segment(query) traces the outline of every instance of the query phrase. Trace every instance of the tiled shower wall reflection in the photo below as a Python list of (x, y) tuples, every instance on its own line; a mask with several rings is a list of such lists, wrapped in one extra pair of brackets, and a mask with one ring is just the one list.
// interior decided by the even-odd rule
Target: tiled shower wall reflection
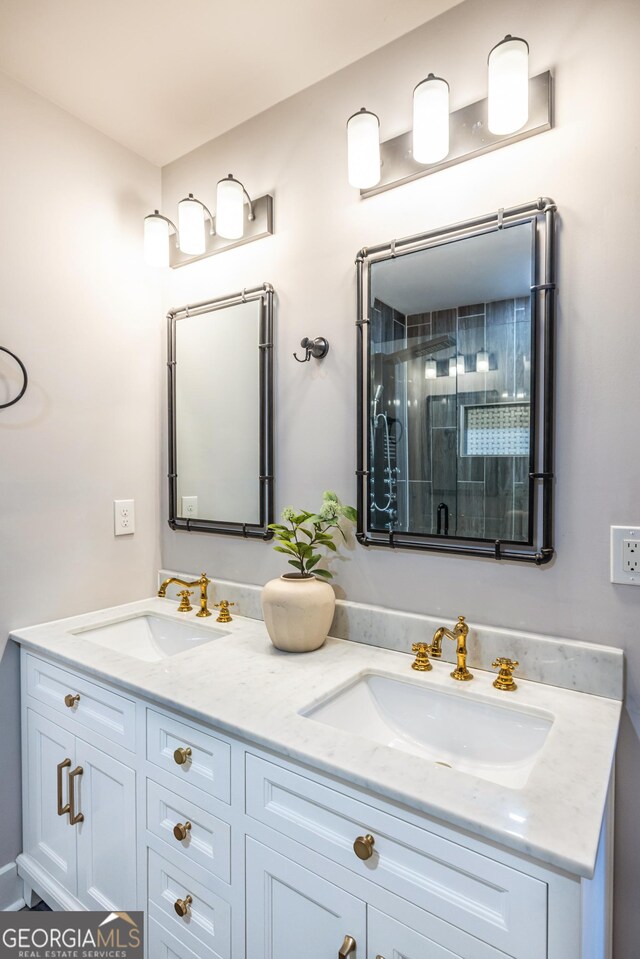
[[(449, 530), (451, 535), (522, 541), (527, 539), (528, 525), (529, 459), (525, 456), (461, 456), (460, 409), (465, 405), (530, 402), (531, 327), (529, 298), (466, 306), (406, 317), (377, 300), (372, 311), (372, 384), (383, 383), (384, 408), (394, 419), (398, 476), (397, 488), (397, 519), (393, 527), (428, 534), (436, 534), (438, 505), (445, 502), (449, 511)], [(431, 354), (437, 361), (437, 378), (425, 379), (425, 362), (430, 354), (419, 355), (402, 363), (384, 362), (385, 356), (447, 333), (455, 339), (456, 346)], [(462, 354), (466, 371), (449, 377), (449, 358)], [(489, 372), (476, 372), (476, 355), (481, 349), (489, 352)], [(372, 512), (372, 525), (380, 529), (387, 528), (382, 512)], [(386, 505), (381, 484), (376, 495), (378, 505)], [(374, 468), (374, 484), (383, 482)], [(380, 456), (374, 457), (374, 465), (381, 465)]]

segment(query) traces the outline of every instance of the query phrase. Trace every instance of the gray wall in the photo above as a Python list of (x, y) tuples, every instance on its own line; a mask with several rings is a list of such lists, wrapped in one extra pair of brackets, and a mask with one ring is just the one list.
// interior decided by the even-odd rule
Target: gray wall
[[(0, 344), (17, 353), (26, 364), (30, 379), (28, 391), (18, 404), (0, 412), (0, 720), (4, 765), (0, 781), (0, 871), (21, 850), (19, 778), (19, 687), (17, 650), (5, 641), (9, 630), (150, 594), (159, 557), (159, 435), (161, 414), (163, 327), (158, 279), (142, 265), (141, 218), (157, 204), (161, 179), (156, 168), (0, 74), (0, 208), (2, 212), (3, 254), (0, 260)], [(112, 499), (135, 497), (138, 529), (134, 536), (113, 538)], [(12, 891), (0, 883), (0, 900)]]
[[(634, 627), (640, 611), (640, 590), (609, 584), (609, 524), (639, 523), (640, 454), (634, 429), (640, 407), (640, 381), (635, 366), (640, 350), (636, 280), (640, 230), (638, 211), (638, 160), (640, 141), (637, 53), (640, 46), (640, 8), (635, 0), (568, 0), (561, 4), (547, 0), (469, 0), (441, 17), (170, 165), (163, 172), (163, 209), (169, 216), (186, 189), (213, 203), (215, 181), (232, 170), (254, 194), (274, 192), (276, 233), (273, 237), (172, 273), (167, 284), (166, 306), (233, 292), (268, 279), (277, 290), (277, 507), (293, 502), (312, 509), (325, 488), (335, 488), (347, 502), (354, 499), (355, 399), (355, 306), (354, 255), (360, 247), (435, 227), (548, 194), (557, 200), (560, 212), (557, 427), (557, 561), (542, 569), (475, 560), (358, 549), (333, 565), (340, 593), (355, 601), (373, 600), (450, 619), (463, 612), (469, 620), (553, 633), (625, 647), (628, 659), (628, 695), (619, 754), (616, 889), (616, 959), (634, 956), (640, 936), (640, 911), (635, 900), (640, 879), (640, 838), (634, 809), (640, 790), (640, 648)], [(453, 110), (484, 95), (487, 51), (509, 31), (530, 41), (532, 74), (551, 68), (556, 82), (556, 126), (553, 131), (363, 202), (346, 181), (345, 120), (363, 104), (379, 113), (383, 140), (409, 128), (412, 88), (429, 70), (450, 80)], [(163, 563), (167, 568), (205, 570), (214, 576), (262, 583), (282, 570), (280, 559), (266, 544), (172, 532), (163, 525)], [(322, 364), (297, 365), (290, 355), (303, 335), (327, 335), (332, 349)]]

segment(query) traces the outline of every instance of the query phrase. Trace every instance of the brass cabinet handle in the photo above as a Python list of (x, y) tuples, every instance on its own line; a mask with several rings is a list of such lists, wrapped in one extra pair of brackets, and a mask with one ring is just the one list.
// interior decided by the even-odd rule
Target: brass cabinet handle
[(73, 825), (80, 823), (84, 821), (84, 816), (82, 812), (75, 812), (75, 778), (82, 775), (84, 771), (82, 766), (78, 766), (73, 771), (69, 773), (69, 804), (70, 824)]
[(64, 698), (64, 702), (67, 707), (71, 708), (79, 702), (80, 698), (80, 694), (71, 695), (73, 694), (67, 694)]
[(192, 754), (192, 749), (189, 747), (178, 747), (174, 752), (174, 760), (176, 764), (180, 765), (184, 765), (190, 758)]
[(345, 935), (344, 940), (338, 954), (338, 959), (346, 959), (353, 952), (355, 952), (356, 946), (356, 940), (349, 935)]
[(67, 768), (71, 766), (71, 759), (67, 758), (57, 765), (57, 812), (58, 816), (62, 816), (70, 811), (70, 803), (68, 802), (63, 806), (62, 795), (63, 787), (62, 783), (63, 769)]
[(184, 824), (179, 822), (174, 826), (173, 831), (174, 836), (177, 840), (181, 841), (186, 839), (189, 833), (192, 828), (191, 822), (187, 821)]
[(193, 900), (191, 895), (186, 895), (185, 899), (177, 899), (174, 904), (174, 908), (177, 915), (184, 918), (188, 914), (190, 906)]
[(354, 851), (360, 860), (365, 861), (372, 857), (375, 840), (373, 836), (368, 833), (364, 836), (357, 837), (353, 844)]

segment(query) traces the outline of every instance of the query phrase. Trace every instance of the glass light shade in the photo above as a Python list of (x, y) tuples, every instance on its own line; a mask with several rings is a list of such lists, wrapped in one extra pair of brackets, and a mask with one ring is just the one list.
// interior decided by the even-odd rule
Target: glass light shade
[(479, 350), (476, 355), (476, 371), (485, 373), (489, 371), (489, 353), (485, 350)]
[(178, 225), (180, 250), (185, 254), (194, 255), (200, 255), (204, 253), (206, 244), (204, 216), (204, 209), (201, 203), (193, 197), (192, 193), (186, 198), (180, 201), (178, 205)]
[(454, 356), (449, 359), (449, 376), (454, 378), (457, 374), (457, 358), (458, 357)]
[(415, 87), (413, 95), (413, 157), (418, 163), (433, 164), (442, 160), (449, 154), (449, 84), (444, 80), (431, 74), (427, 78)]
[(217, 185), (216, 214), (216, 231), (219, 236), (229, 239), (238, 239), (242, 237), (244, 232), (244, 191), (241, 183), (230, 174), (227, 178), (219, 181)]
[(380, 159), (379, 120), (376, 115), (363, 108), (355, 114), (347, 122), (348, 169), (348, 181), (351, 186), (361, 189), (366, 189), (377, 185), (380, 179)]
[(161, 268), (169, 266), (169, 223), (156, 211), (144, 218), (144, 256), (146, 264), (153, 267)]
[(529, 47), (525, 40), (508, 36), (491, 50), (488, 60), (488, 127), (493, 134), (500, 135), (510, 134), (520, 129), (527, 121), (529, 113), (529, 74), (528, 59)]
[(437, 374), (437, 364), (436, 359), (430, 358), (425, 361), (425, 370), (424, 374), (426, 379), (431, 379), (436, 378)]
[(456, 372), (459, 374), (465, 374), (465, 360), (463, 354), (458, 354), (456, 358)]

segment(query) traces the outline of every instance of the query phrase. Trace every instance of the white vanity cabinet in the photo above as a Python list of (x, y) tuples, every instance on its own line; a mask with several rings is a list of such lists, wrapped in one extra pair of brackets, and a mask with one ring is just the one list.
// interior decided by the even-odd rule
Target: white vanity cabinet
[[(122, 751), (112, 742), (118, 731), (110, 713), (122, 715), (122, 707), (131, 717), (134, 704), (82, 678), (38, 659), (28, 656), (23, 686), (23, 817), (24, 853), (33, 867), (32, 886), (51, 879), (57, 883), (59, 902), (67, 908), (122, 909), (136, 901), (136, 776), (131, 755), (129, 764), (122, 761)], [(104, 725), (110, 739), (95, 732)]]
[[(24, 882), (57, 909), (146, 910), (147, 959), (337, 959), (341, 955), (362, 959), (607, 959), (608, 905), (606, 896), (608, 832), (603, 828), (598, 866), (599, 881), (588, 882), (382, 798), (375, 791), (358, 788), (225, 734), (205, 724), (23, 650), (24, 850), (17, 863)], [(73, 806), (85, 818), (71, 826), (69, 814), (58, 816), (58, 802), (69, 803), (68, 776), (80, 766)], [(63, 794), (57, 791), (59, 767)]]

